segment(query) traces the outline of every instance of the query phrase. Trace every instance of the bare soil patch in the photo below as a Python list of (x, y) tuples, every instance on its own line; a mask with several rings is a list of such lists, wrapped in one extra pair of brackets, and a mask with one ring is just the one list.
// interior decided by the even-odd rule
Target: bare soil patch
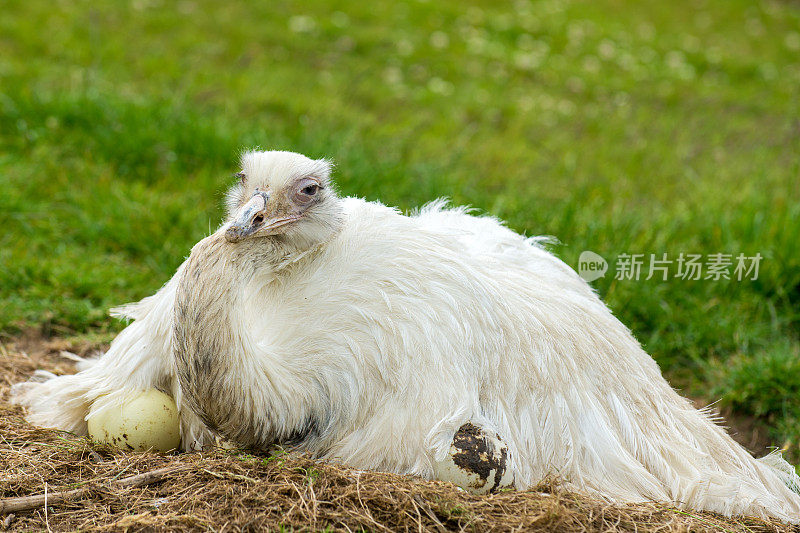
[[(0, 499), (48, 494), (49, 502), (29, 510), (0, 515), (0, 530), (116, 530), (180, 531), (199, 530), (232, 531), (251, 530), (410, 531), (548, 531), (777, 532), (800, 531), (797, 527), (752, 518), (726, 519), (712, 513), (684, 511), (660, 504), (619, 505), (560, 490), (556, 483), (547, 483), (526, 492), (506, 492), (485, 496), (472, 496), (449, 484), (384, 473), (359, 471), (276, 449), (270, 454), (255, 454), (240, 450), (217, 450), (201, 453), (164, 455), (152, 454), (128, 454), (92, 444), (87, 439), (58, 431), (37, 428), (25, 423), (21, 409), (8, 403), (9, 385), (25, 379), (38, 367), (58, 373), (73, 372), (72, 363), (58, 356), (60, 349), (85, 355), (103, 346), (28, 339), (21, 343), (0, 345)], [(154, 482), (138, 486), (121, 486), (120, 480), (166, 468), (170, 470)], [(75, 491), (64, 502), (53, 501), (63, 491)]]

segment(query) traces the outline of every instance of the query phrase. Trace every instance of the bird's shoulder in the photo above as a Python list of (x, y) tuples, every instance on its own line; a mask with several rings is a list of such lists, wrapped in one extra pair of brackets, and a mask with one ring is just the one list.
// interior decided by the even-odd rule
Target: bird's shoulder
[(444, 200), (435, 200), (406, 215), (396, 208), (387, 206), (379, 202), (369, 201), (358, 198), (346, 198), (343, 203), (345, 222), (342, 233), (342, 240), (364, 241), (369, 239), (373, 247), (379, 241), (390, 243), (401, 242), (404, 249), (415, 246), (452, 248), (460, 254), (499, 252), (508, 248), (528, 249), (532, 243), (523, 236), (509, 229), (497, 218), (486, 215), (476, 215), (474, 210), (461, 206), (451, 206)]
[(454, 261), (468, 268), (490, 267), (519, 271), (549, 271), (551, 275), (574, 281), (578, 276), (571, 268), (547, 250), (548, 238), (527, 237), (508, 228), (500, 219), (465, 206), (453, 206), (443, 199), (435, 200), (406, 215), (396, 208), (358, 198), (346, 198), (343, 202), (345, 221), (342, 231), (334, 247), (351, 261), (360, 259), (376, 263), (388, 262), (396, 264), (406, 259), (415, 262), (419, 269), (424, 262), (433, 264), (444, 261)]

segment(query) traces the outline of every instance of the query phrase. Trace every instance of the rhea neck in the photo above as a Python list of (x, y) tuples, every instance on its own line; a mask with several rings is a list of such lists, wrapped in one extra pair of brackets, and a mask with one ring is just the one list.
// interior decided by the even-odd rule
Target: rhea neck
[(286, 246), (285, 238), (256, 238), (236, 243), (226, 242), (223, 228), (200, 242), (193, 249), (180, 280), (176, 296), (173, 336), (175, 359), (184, 405), (196, 413), (208, 427), (227, 439), (245, 446), (264, 448), (274, 443), (303, 438), (315, 428), (313, 409), (287, 403), (291, 399), (280, 393), (281, 383), (254, 356), (256, 339), (252, 338), (246, 326), (245, 302), (248, 291), (255, 290), (286, 274), (300, 262), (311, 261), (325, 242), (309, 247)]

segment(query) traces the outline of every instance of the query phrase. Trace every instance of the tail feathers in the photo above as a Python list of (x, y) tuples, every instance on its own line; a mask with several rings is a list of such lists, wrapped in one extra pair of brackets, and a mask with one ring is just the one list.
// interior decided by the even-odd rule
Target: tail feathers
[(677, 486), (674, 496), (675, 501), (688, 508), (705, 509), (728, 515), (751, 515), (776, 518), (795, 524), (800, 523), (800, 500), (797, 489), (800, 484), (794, 469), (777, 452), (760, 459), (756, 459), (736, 442), (706, 413), (689, 410), (682, 413), (685, 427), (690, 428), (693, 436), (699, 440), (700, 448), (710, 461), (705, 463), (699, 456), (691, 463), (704, 466), (698, 469), (699, 476), (692, 481), (681, 483)]
[(85, 435), (87, 431), (85, 417), (88, 412), (90, 404), (84, 397), (88, 390), (80, 381), (73, 376), (56, 376), (48, 372), (39, 370), (35, 372), (30, 381), (14, 385), (11, 390), (11, 401), (28, 408), (27, 420), (35, 425), (60, 429), (80, 435)]
[[(793, 468), (775, 452), (758, 461), (731, 438), (707, 412), (698, 411), (666, 387), (657, 401), (638, 403), (635, 416), (625, 401), (609, 393), (603, 399), (606, 403), (593, 406), (590, 398), (580, 397), (580, 391), (571, 390), (570, 395), (581, 400), (573, 409), (573, 417), (580, 421), (580, 430), (573, 433), (572, 441), (577, 449), (592, 449), (603, 461), (587, 462), (585, 455), (576, 464), (593, 487), (609, 493), (609, 486), (627, 487), (645, 499), (668, 501), (685, 508), (711, 510), (728, 516), (743, 515), (768, 516), (800, 524), (800, 499), (797, 491), (800, 481)], [(641, 488), (642, 469), (655, 478), (665, 495)], [(626, 494), (614, 495), (622, 501), (637, 501)], [(616, 484), (609, 483), (609, 479), (617, 480)]]
[(109, 315), (115, 318), (132, 321), (143, 320), (152, 312), (170, 312), (172, 307), (172, 299), (174, 292), (174, 283), (171, 282), (177, 278), (183, 267), (182, 264), (175, 276), (156, 293), (137, 302), (133, 302), (114, 307), (109, 310)]
[[(93, 366), (99, 359), (102, 354), (97, 354), (91, 357), (85, 358), (68, 351), (63, 350), (58, 354), (63, 358), (74, 362), (76, 370), (80, 372)], [(50, 377), (56, 377), (52, 373)]]
[(757, 460), (762, 464), (769, 468), (790, 490), (799, 495), (800, 495), (800, 479), (794, 466), (786, 461), (778, 450), (773, 450), (775, 451)]
[(141, 318), (145, 315), (147, 310), (142, 308), (144, 301), (125, 304), (109, 309), (109, 316), (123, 320), (134, 321)]

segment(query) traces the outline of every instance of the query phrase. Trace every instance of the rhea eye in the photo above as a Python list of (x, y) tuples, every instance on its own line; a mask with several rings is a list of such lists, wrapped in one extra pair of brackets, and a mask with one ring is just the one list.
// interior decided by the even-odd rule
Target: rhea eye
[(244, 184), (246, 177), (244, 173), (242, 172), (238, 172), (240, 173), (235, 174), (235, 177), (239, 179), (240, 183)]
[(305, 178), (296, 183), (291, 193), (291, 200), (301, 206), (308, 206), (317, 200), (316, 196), (322, 188), (317, 181), (310, 178)]

